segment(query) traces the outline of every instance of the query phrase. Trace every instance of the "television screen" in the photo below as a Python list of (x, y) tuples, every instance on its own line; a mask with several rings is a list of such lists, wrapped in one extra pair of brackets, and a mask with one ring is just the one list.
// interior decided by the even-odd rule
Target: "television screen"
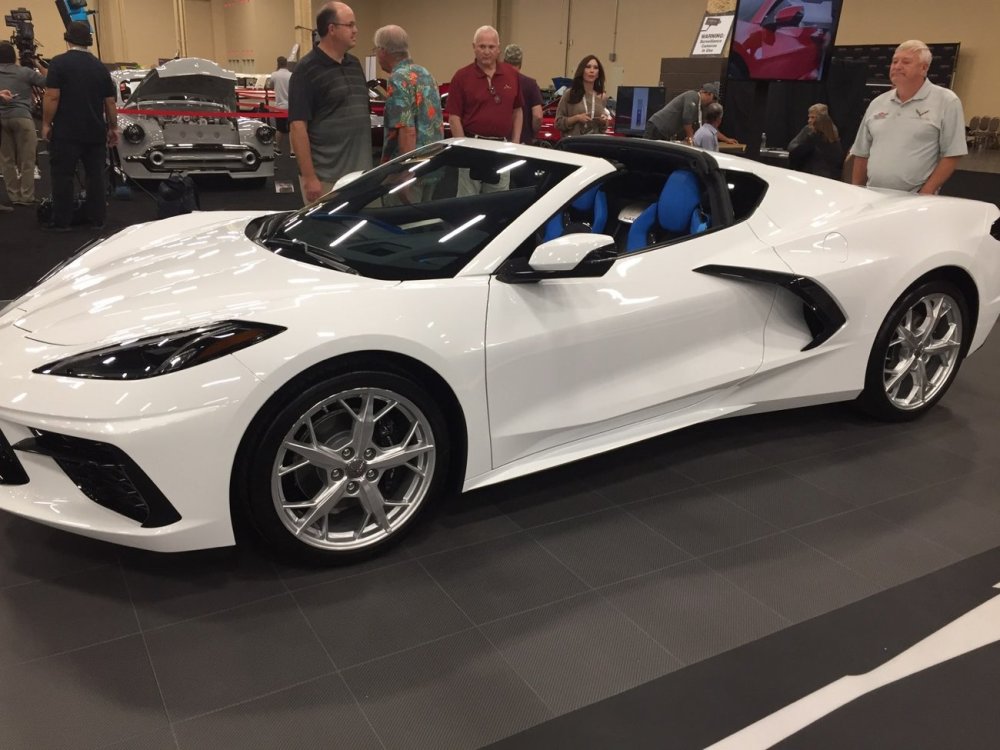
[(648, 117), (666, 106), (664, 87), (646, 86), (619, 86), (616, 101), (614, 130), (616, 134), (639, 136), (643, 135)]
[(828, 67), (843, 0), (739, 0), (737, 8), (728, 67), (728, 79), (733, 80), (823, 81)]

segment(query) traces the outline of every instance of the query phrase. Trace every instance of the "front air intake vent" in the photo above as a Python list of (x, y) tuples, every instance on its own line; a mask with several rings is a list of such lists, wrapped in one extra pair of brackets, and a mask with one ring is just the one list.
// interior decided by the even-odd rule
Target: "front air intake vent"
[(20, 485), (27, 484), (29, 480), (24, 469), (1, 430), (0, 433), (0, 485)]
[(105, 443), (37, 430), (33, 430), (35, 437), (20, 441), (12, 447), (16, 450), (51, 457), (81, 491), (95, 503), (138, 522), (145, 528), (157, 528), (179, 521), (181, 516), (152, 481), (133, 460), (118, 447)]
[(991, 236), (996, 240), (1000, 241), (1000, 218), (992, 224), (991, 232)]

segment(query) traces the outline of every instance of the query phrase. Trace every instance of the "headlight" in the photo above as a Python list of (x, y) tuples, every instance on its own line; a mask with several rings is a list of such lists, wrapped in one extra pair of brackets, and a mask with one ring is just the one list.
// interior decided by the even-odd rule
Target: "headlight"
[(271, 143), (275, 135), (275, 129), (267, 125), (262, 125), (256, 129), (256, 136), (259, 141), (264, 144), (268, 144)]
[(34, 373), (84, 378), (126, 380), (145, 379), (192, 367), (232, 353), (276, 335), (286, 329), (279, 326), (230, 320), (207, 325), (203, 327), (159, 335), (110, 346), (61, 359), (36, 369)]
[(135, 123), (131, 123), (123, 129), (122, 134), (126, 141), (132, 144), (139, 144), (144, 139), (145, 135), (143, 128), (139, 125)]

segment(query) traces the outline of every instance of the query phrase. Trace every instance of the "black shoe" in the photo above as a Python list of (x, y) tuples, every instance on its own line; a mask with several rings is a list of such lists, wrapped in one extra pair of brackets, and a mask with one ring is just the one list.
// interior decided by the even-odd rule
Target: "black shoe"
[(33, 199), (28, 201), (13, 201), (13, 205), (18, 206), (26, 206), (30, 207), (32, 206), (36, 206), (41, 202), (37, 199)]

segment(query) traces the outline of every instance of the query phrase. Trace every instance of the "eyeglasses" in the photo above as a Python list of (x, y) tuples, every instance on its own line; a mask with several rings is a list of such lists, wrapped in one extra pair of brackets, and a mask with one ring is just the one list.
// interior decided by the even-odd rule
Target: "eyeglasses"
[(496, 104), (501, 104), (501, 97), (497, 93), (491, 81), (487, 78), (488, 84), (488, 90), (493, 99)]
[(330, 25), (347, 27), (353, 29), (357, 29), (358, 27), (356, 21), (351, 21), (353, 22), (345, 23), (331, 22)]

